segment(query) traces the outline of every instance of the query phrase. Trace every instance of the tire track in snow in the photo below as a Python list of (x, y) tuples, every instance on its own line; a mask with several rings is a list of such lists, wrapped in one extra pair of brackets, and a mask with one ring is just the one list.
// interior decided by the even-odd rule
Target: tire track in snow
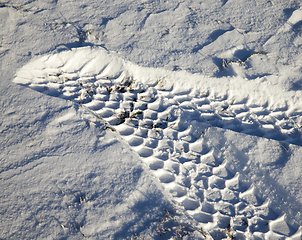
[(285, 215), (278, 214), (272, 210), (269, 199), (265, 201), (258, 196), (255, 186), (246, 184), (245, 176), (232, 168), (232, 164), (217, 157), (217, 149), (208, 145), (204, 142), (204, 135), (209, 127), (213, 126), (248, 134), (291, 143), (301, 144), (301, 134), (299, 128), (293, 123), (294, 119), (301, 120), (302, 112), (294, 113), (287, 107), (273, 109), (253, 104), (246, 100), (237, 102), (227, 97), (218, 99), (205, 92), (173, 88), (166, 90), (160, 88), (160, 83), (149, 86), (134, 82), (132, 78), (127, 77), (126, 71), (122, 71), (123, 63), (110, 56), (95, 54), (85, 58), (82, 52), (76, 53), (70, 57), (67, 52), (39, 59), (27, 65), (19, 71), (14, 81), (45, 94), (58, 97), (76, 102), (90, 109), (107, 123), (106, 127), (117, 131), (128, 143), (132, 149), (138, 153), (142, 160), (170, 193), (174, 201), (184, 207), (191, 217), (201, 225), (213, 239), (221, 239), (232, 236), (242, 239), (248, 239), (252, 236), (262, 239), (282, 239), (287, 236), (297, 240), (301, 235), (301, 230), (289, 224)]

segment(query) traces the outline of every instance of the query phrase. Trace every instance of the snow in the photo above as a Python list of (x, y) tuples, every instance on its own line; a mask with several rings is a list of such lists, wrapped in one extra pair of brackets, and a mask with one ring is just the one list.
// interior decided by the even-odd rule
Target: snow
[(302, 181), (300, 171), (302, 167), (302, 111), (301, 107), (302, 35), (301, 29), (302, 7), (300, 1), (244, 1), (238, 0), (218, 1), (131, 1), (33, 1), (0, 2), (1, 109), (0, 140), (1, 160), (0, 171), (1, 201), (0, 239), (259, 239), (301, 239), (302, 229)]

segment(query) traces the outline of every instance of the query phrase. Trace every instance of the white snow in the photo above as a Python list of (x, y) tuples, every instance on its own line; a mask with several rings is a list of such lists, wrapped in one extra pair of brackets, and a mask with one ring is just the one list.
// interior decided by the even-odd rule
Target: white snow
[(0, 239), (247, 239), (302, 239), (302, 180), (301, 176), (302, 162), (302, 6), (300, 0), (284, 1), (252, 1), (230, 0), (200, 1), (196, 0), (174, 1), (66, 1), (24, 1), (0, 2), (0, 56), (1, 60), (0, 103), (2, 113), (0, 119), (0, 192)]

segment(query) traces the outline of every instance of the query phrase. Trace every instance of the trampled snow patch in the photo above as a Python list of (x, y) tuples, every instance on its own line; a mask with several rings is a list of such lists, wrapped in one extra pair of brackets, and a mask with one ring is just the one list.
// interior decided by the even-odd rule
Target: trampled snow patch
[[(181, 206), (198, 225), (204, 229), (205, 234), (215, 239), (222, 239), (230, 235), (248, 239), (252, 236), (264, 239), (273, 236), (284, 237), (301, 236), (300, 226), (302, 222), (299, 213), (299, 203), (291, 198), (297, 197), (300, 203), (302, 196), (297, 196), (285, 185), (286, 181), (274, 171), (270, 172), (269, 176), (265, 176), (266, 170), (283, 164), (285, 167), (296, 161), (296, 157), (290, 157), (288, 152), (299, 154), (301, 149), (291, 144), (302, 145), (301, 131), (302, 111), (295, 103), (296, 99), (291, 99), (287, 93), (275, 94), (282, 91), (269, 83), (269, 77), (258, 78), (253, 81), (247, 82), (238, 77), (217, 79), (184, 72), (173, 72), (162, 69), (142, 68), (118, 58), (102, 49), (86, 47), (71, 50), (38, 58), (26, 65), (18, 72), (14, 82), (21, 84), (48, 95), (72, 101), (90, 110), (93, 116), (104, 123), (102, 130), (109, 129), (120, 134), (147, 165), (170, 194), (172, 201)], [(289, 195), (286, 202), (280, 195), (279, 183)], [(72, 117), (71, 113), (58, 120), (59, 124)], [(87, 117), (81, 117), (90, 122), (91, 114)], [(288, 218), (282, 217), (285, 212)], [(295, 97), (301, 99), (299, 94)]]

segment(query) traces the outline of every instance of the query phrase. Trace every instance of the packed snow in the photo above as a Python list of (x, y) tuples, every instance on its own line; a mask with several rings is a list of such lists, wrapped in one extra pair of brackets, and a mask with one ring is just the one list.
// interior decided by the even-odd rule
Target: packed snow
[(256, 239), (302, 239), (302, 180), (300, 172), (302, 168), (302, 3), (298, 1), (243, 1), (239, 0), (191, 1), (68, 1), (33, 1), (0, 2), (1, 27), (0, 38), (1, 76), (1, 170), (0, 239)]

